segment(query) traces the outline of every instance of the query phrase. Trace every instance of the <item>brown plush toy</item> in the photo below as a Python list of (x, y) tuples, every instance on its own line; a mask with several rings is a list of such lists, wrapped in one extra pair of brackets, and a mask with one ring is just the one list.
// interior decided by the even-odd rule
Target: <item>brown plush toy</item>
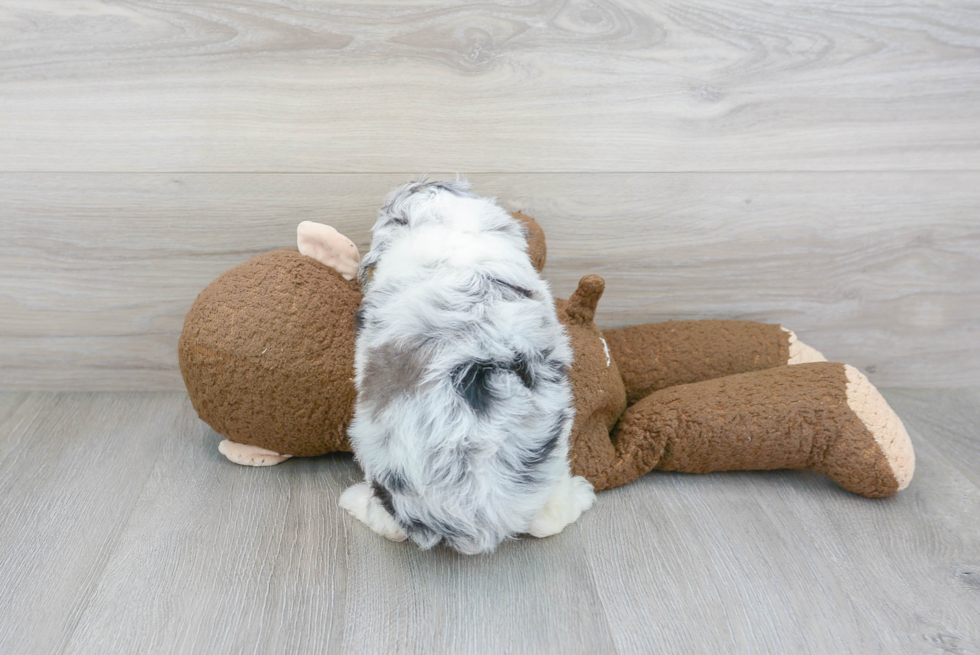
[[(830, 363), (779, 325), (719, 320), (671, 322), (600, 331), (592, 319), (605, 285), (601, 277), (587, 274), (569, 300), (557, 300), (558, 315), (570, 334), (575, 358), (570, 373), (576, 408), (570, 455), (573, 474), (586, 476), (598, 490), (621, 486), (653, 470), (698, 473), (729, 470), (812, 469), (828, 475), (847, 490), (868, 497), (886, 497), (908, 486), (914, 470), (914, 451), (902, 423), (868, 379), (850, 365)], [(200, 417), (226, 438), (218, 449), (233, 462), (250, 465), (271, 465), (293, 456), (313, 456), (350, 449), (346, 436), (355, 401), (353, 377), (354, 317), (362, 296), (354, 278), (359, 261), (356, 245), (328, 226), (305, 222), (298, 227), (298, 251), (279, 250), (258, 256), (221, 275), (200, 294), (187, 316), (179, 344), (180, 366), (191, 400)], [(539, 272), (547, 258), (543, 231), (533, 219), (517, 213), (529, 231), (529, 254)]]

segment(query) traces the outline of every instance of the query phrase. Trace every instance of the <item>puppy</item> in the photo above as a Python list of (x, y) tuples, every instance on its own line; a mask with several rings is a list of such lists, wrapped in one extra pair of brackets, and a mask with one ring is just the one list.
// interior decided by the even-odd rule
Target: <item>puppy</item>
[(568, 372), (573, 359), (568, 336), (559, 322), (549, 288), (530, 264), (524, 227), (491, 199), (474, 196), (465, 182), (421, 182), (402, 185), (389, 196), (372, 231), (372, 246), (358, 270), (364, 296), (357, 318), (355, 361), (356, 409), (349, 433), (352, 447), (367, 479), (343, 492), (339, 505), (380, 534), (397, 542), (409, 538), (426, 550), (442, 541), (466, 555), (491, 551), (502, 541), (525, 532), (540, 538), (558, 533), (593, 505), (594, 495), (590, 482), (569, 473), (568, 452), (574, 410)]

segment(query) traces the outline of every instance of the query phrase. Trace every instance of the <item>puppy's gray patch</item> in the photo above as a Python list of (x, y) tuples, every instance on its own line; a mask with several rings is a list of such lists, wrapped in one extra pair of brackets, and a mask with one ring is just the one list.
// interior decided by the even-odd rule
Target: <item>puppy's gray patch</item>
[(387, 343), (370, 353), (365, 367), (361, 391), (363, 401), (371, 406), (373, 415), (376, 419), (393, 400), (404, 395), (416, 393), (426, 370), (426, 357), (423, 348), (418, 347), (412, 348)]

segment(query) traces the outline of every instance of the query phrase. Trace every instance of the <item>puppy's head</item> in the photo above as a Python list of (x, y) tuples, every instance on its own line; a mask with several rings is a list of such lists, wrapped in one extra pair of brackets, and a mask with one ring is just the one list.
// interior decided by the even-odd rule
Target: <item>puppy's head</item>
[(433, 221), (442, 221), (446, 218), (445, 203), (439, 201), (445, 197), (458, 199), (462, 198), (477, 200), (478, 196), (469, 191), (470, 186), (468, 182), (460, 178), (453, 181), (429, 181), (424, 177), (416, 181), (409, 182), (398, 187), (389, 194), (372, 230), (372, 240), (370, 252), (362, 260), (358, 275), (359, 280), (363, 286), (370, 280), (371, 272), (385, 250), (411, 230)]

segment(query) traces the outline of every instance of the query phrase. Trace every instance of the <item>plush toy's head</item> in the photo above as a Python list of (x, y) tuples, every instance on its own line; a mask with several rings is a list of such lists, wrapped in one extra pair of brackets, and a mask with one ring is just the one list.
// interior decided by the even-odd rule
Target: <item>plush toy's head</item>
[[(362, 297), (357, 282), (352, 280), (357, 269), (357, 246), (328, 226), (305, 222), (299, 231), (299, 245), (317, 259), (292, 250), (277, 250), (251, 259), (221, 275), (201, 292), (186, 317), (178, 348), (181, 371), (193, 405), (202, 420), (230, 440), (296, 456), (312, 456), (350, 450), (345, 431), (353, 415), (356, 394), (353, 379), (355, 329), (354, 318)], [(528, 233), (528, 252), (533, 265), (540, 271), (547, 256), (543, 229), (530, 217), (515, 212)]]
[(346, 428), (352, 417), (356, 392), (353, 381), (354, 317), (362, 297), (356, 282), (346, 280), (339, 272), (293, 250), (279, 250), (255, 257), (223, 274), (201, 293), (187, 315), (179, 344), (179, 361), (191, 401), (202, 419), (230, 440), (297, 456), (313, 456), (335, 451), (348, 451)]

